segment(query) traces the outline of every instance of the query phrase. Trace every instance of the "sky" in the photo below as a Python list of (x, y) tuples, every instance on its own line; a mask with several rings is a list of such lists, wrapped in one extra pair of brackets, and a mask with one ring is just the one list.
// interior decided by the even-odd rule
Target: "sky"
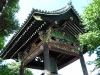
[[(19, 4), (20, 6), (20, 10), (18, 14), (17, 15), (18, 18), (21, 24), (23, 23), (32, 9), (32, 8), (46, 10), (50, 11), (59, 9), (67, 5), (67, 4), (69, 0), (20, 0)], [(82, 13), (83, 9), (83, 7), (87, 5), (89, 2), (88, 0), (72, 0), (72, 3), (74, 7), (76, 10), (77, 11), (79, 12), (77, 13)]]
[[(21, 0), (19, 1), (20, 9), (17, 15), (16, 15), (19, 20), (19, 21), (22, 26), (25, 20), (25, 18), (26, 20), (29, 14), (32, 9), (33, 8), (37, 9), (46, 10), (50, 11), (59, 9), (67, 5), (67, 4), (69, 0)], [(58, 71), (59, 74), (66, 75), (83, 75), (83, 74), (80, 62), (78, 59), (77, 61), (76, 61), (73, 63)], [(87, 5), (90, 1), (91, 0), (72, 0), (72, 3), (74, 7), (79, 14), (82, 14), (83, 10), (83, 7)], [(85, 62), (86, 61), (87, 62), (95, 59), (96, 55), (94, 53), (90, 58), (87, 53), (84, 55)], [(89, 75), (94, 75), (94, 73), (90, 74), (90, 70), (92, 70), (94, 66), (95, 65), (88, 66), (90, 65), (86, 65), (89, 73)], [(34, 74), (35, 75), (40, 75), (42, 72), (43, 71), (33, 70), (32, 70)]]

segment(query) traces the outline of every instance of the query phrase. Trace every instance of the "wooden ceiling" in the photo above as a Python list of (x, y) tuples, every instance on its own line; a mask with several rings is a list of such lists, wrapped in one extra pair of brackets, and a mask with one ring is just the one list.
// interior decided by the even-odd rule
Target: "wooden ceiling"
[[(55, 59), (58, 67), (58, 69), (64, 68), (62, 68), (68, 65), (75, 61), (79, 58), (79, 55), (76, 56), (76, 55), (74, 55), (73, 53), (72, 54), (70, 53), (69, 55), (66, 51), (63, 52), (63, 50), (59, 50), (57, 48), (53, 50), (51, 48), (49, 53), (50, 54), (50, 58), (54, 58)], [(40, 69), (40, 70), (43, 70), (44, 69), (44, 58), (43, 58), (43, 51), (38, 54), (37, 55), (36, 57), (29, 61), (29, 60), (26, 62), (27, 64), (24, 63), (25, 65), (24, 66), (29, 68), (33, 68), (33, 69)], [(60, 51), (60, 52), (59, 52)], [(62, 52), (61, 52), (62, 51)], [(63, 53), (62, 52), (63, 52)], [(28, 62), (28, 63), (27, 62)]]

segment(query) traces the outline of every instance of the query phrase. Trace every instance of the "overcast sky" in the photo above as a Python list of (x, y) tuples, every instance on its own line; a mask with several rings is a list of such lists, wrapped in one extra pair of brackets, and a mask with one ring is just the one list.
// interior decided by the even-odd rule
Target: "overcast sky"
[[(20, 24), (24, 23), (25, 20), (32, 9), (33, 8), (44, 10), (49, 10), (50, 11), (59, 9), (65, 6), (66, 6), (66, 5), (69, 0), (20, 0), (20, 2), (19, 3), (21, 8), (18, 14), (17, 15), (18, 18), (20, 22)], [(67, 66), (59, 71), (59, 74), (66, 75), (83, 75), (81, 67), (80, 62), (78, 59), (77, 61), (73, 63), (68, 66)], [(82, 14), (83, 10), (83, 7), (87, 5), (89, 2), (89, 0), (72, 0), (72, 3), (74, 7), (79, 14)], [(92, 57), (88, 57), (88, 54), (86, 54), (84, 55), (86, 62), (94, 59), (95, 55), (92, 55)], [(92, 70), (94, 66), (93, 65), (89, 66), (87, 64), (87, 67), (89, 74), (90, 75), (90, 69), (91, 70)], [(41, 73), (41, 71), (35, 70), (33, 71), (34, 75), (40, 75)], [(95, 75), (93, 74), (91, 74), (91, 75)]]

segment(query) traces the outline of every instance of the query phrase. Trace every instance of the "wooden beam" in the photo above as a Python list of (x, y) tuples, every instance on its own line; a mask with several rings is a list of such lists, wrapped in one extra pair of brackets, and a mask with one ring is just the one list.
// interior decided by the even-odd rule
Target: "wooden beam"
[(53, 51), (62, 53), (70, 55), (79, 57), (79, 54), (69, 51), (60, 49), (55, 47), (49, 47), (49, 49)]
[(61, 43), (56, 41), (51, 41), (53, 42), (48, 42), (52, 44), (52, 43), (57, 45), (66, 46), (68, 47), (76, 50), (76, 47), (70, 45), (66, 43), (66, 44)]
[(39, 48), (41, 45), (42, 47), (43, 42), (40, 42), (37, 46), (30, 51), (29, 54), (28, 54), (24, 56), (24, 60), (34, 52), (35, 52), (40, 49)]
[(32, 41), (33, 42), (29, 44), (25, 49), (26, 50), (30, 47), (31, 47), (33, 43), (36, 43), (39, 39), (39, 37), (38, 37)]
[(38, 52), (37, 50), (35, 54), (33, 51), (33, 55), (31, 52), (30, 56), (28, 56), (23, 60), (24, 64), (25, 67), (29, 62), (30, 62), (37, 56), (43, 52), (43, 50), (39, 50)]
[(80, 52), (80, 62), (82, 67), (83, 73), (84, 75), (88, 75), (88, 73), (85, 62), (83, 55), (84, 54)]

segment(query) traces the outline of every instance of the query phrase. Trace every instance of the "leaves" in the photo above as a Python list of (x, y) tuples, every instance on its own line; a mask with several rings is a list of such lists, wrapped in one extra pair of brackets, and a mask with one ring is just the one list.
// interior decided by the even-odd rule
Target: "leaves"
[(96, 31), (98, 32), (89, 31), (88, 33), (80, 34), (78, 38), (79, 41), (80, 39), (80, 43), (82, 46), (87, 45), (87, 49), (91, 51), (93, 51), (92, 54), (94, 51), (100, 44), (100, 37), (99, 39), (100, 35), (100, 32)]
[(15, 14), (17, 13), (19, 9), (19, 5), (18, 4), (19, 0), (8, 0), (8, 2), (4, 10), (3, 11), (1, 16), (0, 17), (0, 51), (4, 46), (5, 37), (9, 36), (10, 34), (15, 32), (19, 27), (18, 18), (17, 20)]
[(0, 50), (4, 47), (4, 43), (5, 39), (4, 37), (0, 37)]
[(100, 0), (93, 0), (88, 6), (84, 8), (84, 13), (82, 14), (82, 18), (84, 22), (83, 24), (85, 25), (85, 29), (88, 30), (95, 31), (96, 30), (100, 30), (100, 24), (99, 26), (100, 22), (100, 16), (99, 18), (100, 14), (100, 7), (99, 9), (100, 5)]
[(19, 8), (18, 1), (20, 0), (12, 0), (14, 1), (9, 0), (8, 4), (7, 5), (2, 13), (3, 13), (0, 17), (0, 37), (3, 36), (7, 36), (12, 33), (17, 29), (19, 28), (19, 26), (18, 19), (16, 19), (15, 14), (18, 12)]
[(100, 0), (92, 0), (92, 1), (88, 6), (84, 8), (84, 12), (81, 17), (82, 17), (82, 19), (84, 27), (86, 33), (82, 34), (79, 35), (78, 40), (80, 41), (80, 45), (82, 46), (87, 45), (87, 50), (88, 48), (89, 52), (90, 55), (95, 52), (97, 56), (96, 60), (94, 61), (93, 61), (96, 67), (99, 68), (100, 68), (100, 48), (99, 50), (100, 46), (99, 48), (100, 44)]
[(85, 27), (84, 29), (86, 30), (86, 33), (82, 34), (79, 35), (78, 39), (80, 42), (80, 43), (82, 46), (87, 45), (88, 49), (89, 50), (94, 51), (100, 44), (100, 37), (99, 39), (100, 35), (100, 0), (93, 0), (88, 6), (84, 8), (84, 13), (82, 14), (83, 24)]
[[(7, 64), (3, 64), (1, 61), (0, 64), (1, 62), (0, 67), (0, 75), (20, 75), (19, 72), (20, 67), (20, 63), (16, 62), (12, 62)], [(25, 75), (33, 75), (31, 71), (29, 71), (31, 70), (27, 68), (26, 67), (24, 71)]]

